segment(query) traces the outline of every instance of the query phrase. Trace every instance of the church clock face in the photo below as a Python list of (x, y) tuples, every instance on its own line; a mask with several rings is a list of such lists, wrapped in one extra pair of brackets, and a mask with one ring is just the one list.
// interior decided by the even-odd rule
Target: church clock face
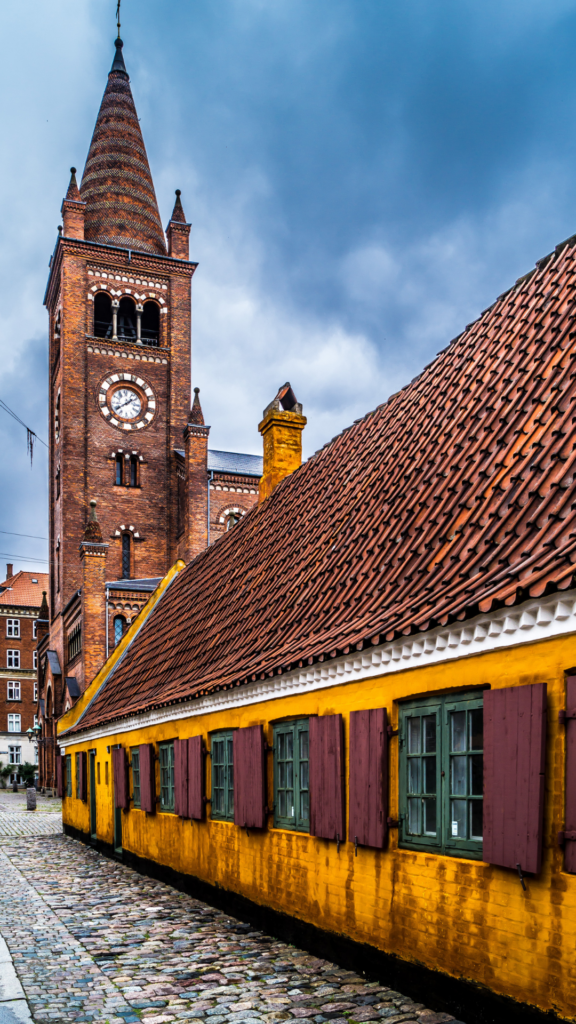
[(142, 408), (142, 403), (137, 392), (131, 388), (125, 388), (124, 387), (116, 390), (111, 394), (110, 405), (113, 411), (120, 419), (127, 420), (133, 420), (138, 418)]
[(153, 390), (141, 377), (127, 373), (114, 373), (101, 382), (98, 397), (98, 403), (102, 415), (111, 425), (122, 431), (138, 430), (149, 425), (153, 420), (156, 410), (156, 400)]

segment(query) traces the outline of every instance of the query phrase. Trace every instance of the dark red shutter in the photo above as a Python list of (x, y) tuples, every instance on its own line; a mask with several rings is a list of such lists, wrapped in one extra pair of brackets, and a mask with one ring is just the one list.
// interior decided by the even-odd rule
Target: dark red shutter
[(205, 793), (204, 770), (205, 763), (202, 736), (196, 736), (188, 739), (188, 816), (192, 819), (203, 820), (205, 812), (205, 802), (204, 797)]
[[(566, 789), (565, 822), (564, 826), (565, 832), (576, 835), (576, 718), (567, 718), (566, 723)], [(564, 865), (564, 871), (571, 873), (576, 873), (576, 839), (569, 839), (565, 842)], [(567, 677), (566, 710), (570, 713), (576, 714), (576, 676)]]
[(124, 748), (112, 748), (112, 760), (114, 791), (114, 799), (115, 807), (129, 810), (129, 799), (128, 776), (127, 756)]
[(57, 796), (61, 798), (64, 796), (63, 771), (63, 759), (62, 755), (58, 754), (56, 756), (56, 780)]
[(85, 751), (81, 751), (79, 757), (79, 788), (80, 798), (83, 802), (87, 800), (87, 755)]
[(332, 840), (339, 836), (340, 840), (345, 840), (344, 819), (344, 749), (342, 716), (338, 714), (309, 718), (309, 771), (310, 793), (310, 834)]
[(151, 744), (142, 744), (139, 748), (140, 790), (140, 803), (141, 809), (150, 813), (155, 813), (156, 796), (155, 773), (154, 746)]
[(266, 823), (265, 752), (263, 731), (261, 725), (234, 730), (233, 735), (234, 785), (234, 822), (241, 827), (264, 828)]
[(536, 873), (540, 871), (542, 855), (547, 687), (543, 684), (532, 684), (484, 692), (484, 805), (483, 860), (489, 863), (514, 869), (519, 865), (522, 871)]
[(384, 848), (387, 832), (387, 709), (353, 711), (350, 716), (349, 737), (349, 814), (348, 833), (350, 841), (377, 848)]
[(174, 808), (175, 814), (184, 817), (188, 817), (188, 787), (189, 783), (188, 774), (188, 740), (174, 740)]

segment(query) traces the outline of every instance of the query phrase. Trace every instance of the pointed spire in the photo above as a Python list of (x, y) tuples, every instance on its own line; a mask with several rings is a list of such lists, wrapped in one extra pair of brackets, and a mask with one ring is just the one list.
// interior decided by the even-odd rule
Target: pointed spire
[(181, 193), (181, 189), (176, 189), (175, 192), (176, 198), (174, 207), (171, 218), (171, 222), (174, 222), (186, 224), (187, 223), (182, 204), (180, 197)]
[(202, 410), (199, 398), (199, 387), (194, 387), (194, 398), (189, 417), (189, 422), (198, 426), (204, 426), (205, 424)]
[(120, 72), (128, 77), (122, 51), (123, 47), (123, 41), (118, 37), (115, 41), (116, 50), (110, 73), (116, 72)]
[(97, 503), (95, 499), (90, 500), (90, 511), (84, 534), (84, 541), (91, 543), (103, 543), (103, 540), (100, 525), (96, 516), (96, 507)]
[(146, 151), (122, 53), (122, 41), (117, 38), (115, 57), (97, 119), (80, 187), (81, 197), (86, 203), (85, 240), (163, 255), (166, 255), (166, 245)]
[(46, 591), (42, 591), (42, 600), (39, 612), (38, 618), (42, 620), (49, 620), (49, 612), (47, 600), (47, 595)]
[(71, 166), (71, 176), (70, 181), (66, 195), (66, 200), (78, 202), (82, 201), (76, 178), (76, 168)]

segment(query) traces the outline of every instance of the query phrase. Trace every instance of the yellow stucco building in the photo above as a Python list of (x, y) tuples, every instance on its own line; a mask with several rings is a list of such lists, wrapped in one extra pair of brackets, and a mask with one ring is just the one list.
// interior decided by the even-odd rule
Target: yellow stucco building
[(302, 413), (276, 408), (268, 432), (261, 502), (238, 526), (187, 566), (177, 562), (85, 693), (59, 723), (60, 771), (66, 831), (335, 958), (346, 959), (392, 985), (427, 992), (427, 1002), (472, 1024), (488, 1021), (576, 1020), (576, 678), (576, 501), (574, 478), (576, 362), (570, 315), (575, 249), (571, 243), (560, 246), (471, 325), (411, 385), (356, 423), (271, 489), (266, 474), (278, 473), (278, 450), (272, 431), (302, 430)]

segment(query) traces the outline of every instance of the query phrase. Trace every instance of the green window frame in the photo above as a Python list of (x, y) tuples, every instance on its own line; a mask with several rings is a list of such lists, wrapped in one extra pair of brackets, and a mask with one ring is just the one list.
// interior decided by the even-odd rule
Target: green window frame
[(274, 725), (274, 826), (305, 832), (309, 832), (309, 723), (307, 718)]
[(174, 812), (174, 742), (159, 743), (160, 785), (160, 810), (163, 812)]
[(132, 787), (132, 798), (134, 807), (139, 808), (141, 804), (140, 799), (140, 780), (139, 751), (139, 747), (133, 747), (131, 750)]
[(448, 695), (406, 702), (400, 706), (399, 721), (400, 771), (400, 804), (399, 843), (400, 847), (478, 859), (482, 858), (483, 762), (483, 695), (466, 693), (461, 696)]
[(67, 754), (65, 758), (66, 784), (66, 797), (72, 797), (73, 790), (72, 789), (72, 758), (70, 754)]
[(211, 739), (211, 817), (216, 820), (234, 821), (234, 776), (233, 753), (233, 731), (228, 730), (212, 734)]
[(79, 799), (81, 798), (80, 787), (80, 753), (76, 751), (75, 756), (75, 762), (76, 784), (76, 798)]

